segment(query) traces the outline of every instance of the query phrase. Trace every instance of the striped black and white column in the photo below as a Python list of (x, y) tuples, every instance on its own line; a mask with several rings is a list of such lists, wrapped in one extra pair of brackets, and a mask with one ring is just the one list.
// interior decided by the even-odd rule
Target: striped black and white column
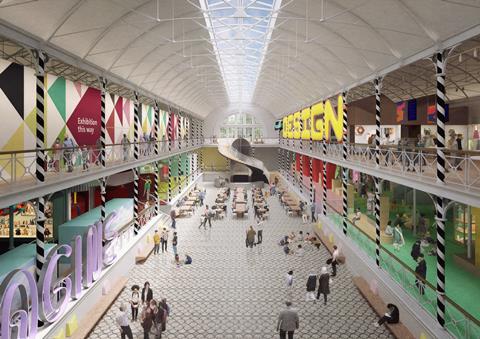
[[(139, 97), (138, 92), (134, 92), (134, 158), (136, 162), (139, 158), (139, 144), (140, 140), (139, 133), (140, 124), (139, 109)], [(134, 211), (134, 231), (136, 235), (140, 229), (139, 210), (139, 169), (140, 168), (136, 167), (133, 169), (134, 173), (134, 190), (133, 205)]]
[[(154, 138), (155, 142), (154, 151), (157, 158), (160, 154), (160, 146), (159, 142), (160, 138), (159, 136), (160, 130), (160, 110), (158, 106), (158, 102), (155, 100), (154, 105), (154, 114), (155, 112), (154, 121)], [(160, 177), (160, 163), (161, 162), (157, 161), (154, 166), (155, 172), (154, 192), (155, 206), (155, 215), (159, 215), (160, 211), (160, 201), (159, 190), (161, 178)]]
[[(44, 100), (45, 90), (44, 85), (45, 69), (45, 65), (47, 58), (43, 51), (36, 51), (34, 54), (36, 58), (36, 132), (36, 182), (40, 184), (45, 182), (45, 170), (46, 166), (45, 157), (45, 139)], [(45, 200), (43, 196), (37, 199), (36, 220), (36, 275), (37, 281), (40, 276), (40, 273), (45, 262)]]
[[(170, 107), (168, 109), (167, 136), (168, 144), (168, 153), (171, 154), (172, 148), (173, 128), (172, 123), (173, 125), (173, 113)], [(167, 202), (171, 202), (173, 197), (172, 196), (172, 157), (168, 157), (168, 187)]]
[[(303, 142), (302, 135), (300, 135), (299, 144), (300, 152), (300, 156), (299, 179), (299, 183), (298, 181), (300, 193), (302, 196), (303, 192)], [(302, 133), (303, 129), (303, 119), (300, 119), (300, 133)], [(295, 160), (296, 162), (296, 157)]]
[[(106, 166), (106, 149), (105, 151), (106, 143), (106, 104), (105, 102), (106, 98), (107, 82), (105, 78), (101, 77), (100, 79), (101, 95), (101, 120), (100, 141), (100, 145), (101, 149), (99, 154), (101, 167), (104, 169)], [(106, 185), (107, 177), (100, 178), (100, 184), (101, 206), (100, 205), (101, 216), (100, 220), (103, 224), (106, 218)]]
[(309, 175), (310, 173), (309, 180), (310, 198), (310, 204), (313, 204), (315, 199), (315, 195), (313, 177), (313, 158), (311, 157), (309, 157)]
[[(309, 145), (310, 156), (309, 159), (309, 164), (310, 184), (310, 203), (313, 204), (315, 200), (315, 194), (313, 178), (313, 156), (312, 158), (313, 150), (313, 142), (311, 133), (310, 132)], [(311, 112), (311, 108), (310, 106), (310, 110)]]
[[(325, 160), (323, 160), (322, 163), (323, 176), (322, 183), (322, 213), (325, 217), (327, 214), (327, 164)], [(323, 157), (323, 159), (326, 159), (327, 150), (327, 146), (325, 133), (324, 133), (322, 141)]]
[[(348, 205), (347, 188), (349, 172), (348, 168), (344, 166), (343, 168), (342, 183), (342, 188), (343, 195), (342, 193), (343, 207), (343, 232), (346, 236), (348, 226), (347, 222), (348, 212)], [(343, 148), (343, 160), (346, 161), (348, 152), (347, 148), (348, 132), (348, 115), (347, 111), (346, 100), (347, 92), (342, 92), (343, 108), (343, 136), (342, 140)]]
[[(445, 142), (445, 116), (446, 96), (445, 83), (446, 57), (443, 51), (436, 53), (436, 68), (436, 107), (437, 115), (436, 119), (437, 133), (437, 183), (441, 184), (445, 184), (446, 160), (444, 152)], [(436, 220), (437, 242), (437, 320), (442, 327), (445, 326), (445, 211), (445, 200), (441, 197), (436, 195)]]
[(177, 178), (178, 194), (182, 191), (184, 182), (183, 179), (183, 170), (182, 172), (183, 159), (182, 154), (179, 154), (177, 160)]
[[(381, 78), (374, 78), (375, 97), (376, 119), (375, 151), (375, 155), (376, 167), (379, 167), (380, 163), (380, 132), (381, 124), (380, 126), (381, 116), (381, 99), (380, 95), (381, 89)], [(375, 209), (376, 243), (376, 263), (379, 268), (380, 266), (380, 246), (381, 236), (380, 213), (380, 180), (378, 177), (374, 177), (375, 189)]]

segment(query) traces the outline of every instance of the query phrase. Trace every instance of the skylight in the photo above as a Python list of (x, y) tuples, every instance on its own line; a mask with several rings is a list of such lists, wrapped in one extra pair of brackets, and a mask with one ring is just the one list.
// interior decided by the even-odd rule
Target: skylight
[(230, 102), (249, 103), (252, 99), (256, 84), (276, 20), (278, 9), (282, 0), (200, 0), (210, 37), (225, 84), (226, 89)]

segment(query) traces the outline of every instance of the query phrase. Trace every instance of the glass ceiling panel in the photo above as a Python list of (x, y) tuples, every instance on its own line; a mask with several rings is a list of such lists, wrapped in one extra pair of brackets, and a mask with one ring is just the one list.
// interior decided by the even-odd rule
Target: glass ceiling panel
[(281, 0), (200, 0), (201, 5), (210, 37), (225, 84), (226, 89), (230, 102), (240, 102), (249, 103), (252, 99), (256, 84), (276, 20)]

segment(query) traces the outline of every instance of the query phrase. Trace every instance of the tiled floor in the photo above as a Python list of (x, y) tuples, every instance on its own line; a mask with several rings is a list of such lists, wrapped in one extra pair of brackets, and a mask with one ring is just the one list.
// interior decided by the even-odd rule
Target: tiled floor
[[(278, 312), (283, 309), (287, 294), (284, 284), (284, 276), (289, 269), (294, 270), (295, 281), (292, 300), (300, 315), (300, 329), (294, 333), (296, 338), (391, 338), (390, 333), (384, 327), (376, 328), (371, 325), (377, 317), (353, 285), (350, 274), (344, 266), (340, 266), (339, 273), (333, 280), (328, 304), (305, 302), (305, 282), (310, 271), (318, 272), (329, 256), (325, 249), (308, 249), (303, 257), (285, 256), (277, 241), (292, 230), (309, 230), (310, 226), (301, 224), (301, 218), (287, 217), (276, 198), (269, 198), (271, 216), (264, 226), (263, 244), (251, 250), (245, 247), (245, 230), (254, 220), (251, 212), (248, 219), (233, 219), (229, 216), (223, 220), (214, 222), (211, 229), (198, 229), (200, 210), (191, 219), (178, 219), (179, 252), (182, 256), (186, 251), (193, 257), (193, 265), (177, 268), (172, 262), (173, 256), (169, 245), (169, 253), (150, 257), (144, 265), (136, 266), (130, 274), (129, 285), (140, 284), (147, 280), (151, 283), (155, 298), (166, 297), (171, 307), (171, 314), (163, 338), (223, 338), (277, 338), (276, 323)], [(114, 320), (119, 305), (123, 302), (127, 304), (131, 293), (127, 287), (96, 327), (90, 338), (115, 338), (120, 336)], [(136, 322), (132, 326), (135, 339), (143, 336), (140, 324)], [(207, 202), (214, 200), (216, 189), (207, 184)]]

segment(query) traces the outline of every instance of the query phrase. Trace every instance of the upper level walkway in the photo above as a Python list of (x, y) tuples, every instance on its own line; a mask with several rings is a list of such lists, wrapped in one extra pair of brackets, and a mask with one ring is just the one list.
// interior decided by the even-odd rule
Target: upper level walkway
[[(36, 150), (26, 150), (6, 152), (0, 152), (0, 207), (5, 207), (9, 205), (39, 197), (77, 185), (82, 184), (123, 171), (135, 168), (179, 154), (199, 148), (203, 143), (203, 139), (184, 139), (172, 141), (171, 145), (166, 141), (156, 141), (138, 143), (139, 151), (139, 158), (135, 160), (134, 153), (135, 143), (117, 144), (110, 144), (105, 147), (106, 166), (102, 167), (100, 161), (100, 149), (94, 147), (54, 148), (45, 150), (46, 162), (44, 183), (36, 183)], [(159, 151), (157, 156), (154, 149), (157, 143)]]
[(347, 144), (347, 160), (343, 160), (343, 144), (328, 143), (326, 156), (323, 155), (322, 142), (313, 141), (311, 147), (309, 140), (304, 140), (301, 149), (299, 140), (292, 140), (282, 139), (280, 143), (282, 148), (317, 158), (341, 166), (403, 185), (421, 190), (425, 192), (474, 206), (480, 206), (480, 151), (455, 151), (445, 149), (446, 163), (445, 183), (436, 182), (436, 171), (437, 165), (435, 148), (393, 147), (382, 146), (380, 150), (380, 165), (376, 166), (375, 155), (375, 148), (370, 145), (362, 144)]

